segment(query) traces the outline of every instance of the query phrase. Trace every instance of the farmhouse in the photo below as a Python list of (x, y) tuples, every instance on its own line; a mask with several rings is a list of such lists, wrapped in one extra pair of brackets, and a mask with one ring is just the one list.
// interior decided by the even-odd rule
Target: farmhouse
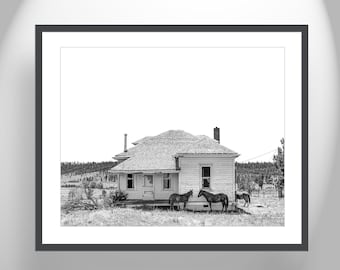
[(224, 193), (228, 195), (230, 201), (234, 200), (235, 192), (235, 158), (240, 155), (219, 143), (220, 134), (219, 128), (214, 128), (214, 139), (204, 135), (195, 136), (182, 130), (170, 130), (155, 136), (146, 137), (133, 143), (134, 147), (126, 149), (126, 134), (125, 137), (125, 151), (113, 157), (118, 161), (118, 165), (112, 168), (110, 172), (116, 175), (119, 189), (127, 193), (129, 199), (146, 200), (167, 200), (172, 193), (183, 193), (193, 190), (193, 197), (190, 198), (189, 202), (205, 201), (202, 197), (198, 198), (197, 196), (200, 189), (204, 189), (213, 193)]

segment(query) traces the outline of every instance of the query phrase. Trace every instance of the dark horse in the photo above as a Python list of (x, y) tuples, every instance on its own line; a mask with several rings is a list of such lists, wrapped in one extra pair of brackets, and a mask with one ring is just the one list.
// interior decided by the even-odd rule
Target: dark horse
[(222, 212), (225, 208), (225, 211), (227, 211), (228, 205), (229, 200), (227, 195), (223, 193), (213, 194), (208, 192), (204, 190), (200, 190), (198, 196), (199, 197), (204, 196), (207, 201), (208, 202), (210, 207), (210, 211), (212, 212), (212, 208), (211, 204), (214, 203), (221, 202), (222, 204)]
[(179, 204), (181, 202), (185, 203), (184, 204), (184, 209), (186, 208), (186, 204), (188, 201), (189, 197), (193, 195), (193, 190), (191, 190), (188, 192), (183, 194), (179, 194), (175, 193), (171, 194), (169, 198), (170, 209), (172, 209), (173, 210), (175, 202)]
[(239, 200), (243, 199), (245, 203), (244, 204), (245, 207), (246, 205), (249, 206), (250, 202), (250, 194), (248, 192), (244, 191), (235, 191), (235, 195), (236, 201)]

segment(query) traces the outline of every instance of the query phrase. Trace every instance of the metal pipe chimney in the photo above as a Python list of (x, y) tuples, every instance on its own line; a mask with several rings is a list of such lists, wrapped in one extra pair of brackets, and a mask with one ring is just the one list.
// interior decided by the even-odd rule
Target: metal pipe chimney
[(217, 127), (215, 127), (214, 130), (214, 139), (220, 143), (220, 129)]
[(124, 152), (127, 152), (127, 134), (124, 134)]

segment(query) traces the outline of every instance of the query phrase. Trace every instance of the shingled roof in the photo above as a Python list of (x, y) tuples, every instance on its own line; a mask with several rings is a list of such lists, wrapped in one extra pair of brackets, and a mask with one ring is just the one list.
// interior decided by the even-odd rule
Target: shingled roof
[(131, 148), (126, 152), (121, 153), (115, 156), (116, 159), (126, 159), (119, 164), (111, 169), (112, 172), (124, 171), (129, 172), (147, 171), (154, 172), (161, 171), (159, 172), (176, 171), (175, 162), (175, 157), (190, 154), (188, 155), (215, 154), (223, 154), (223, 156), (230, 156), (235, 157), (239, 155), (237, 153), (221, 145), (215, 140), (203, 135), (195, 136), (182, 130), (170, 130), (155, 136), (148, 136), (134, 143), (136, 146)]

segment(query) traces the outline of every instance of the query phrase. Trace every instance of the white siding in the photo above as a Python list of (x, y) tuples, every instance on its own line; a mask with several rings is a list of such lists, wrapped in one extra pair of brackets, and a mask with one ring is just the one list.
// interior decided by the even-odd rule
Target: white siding
[(223, 193), (227, 194), (230, 202), (234, 201), (235, 197), (235, 185), (234, 158), (220, 157), (213, 157), (209, 158), (205, 157), (181, 157), (180, 160), (179, 188), (179, 193), (184, 193), (192, 189), (194, 193), (190, 201), (205, 201), (203, 197), (199, 198), (197, 197), (198, 193), (202, 186), (201, 181), (201, 166), (211, 166), (211, 184), (209, 192), (214, 193)]
[(134, 177), (135, 181), (135, 185), (134, 189), (127, 189), (127, 174), (121, 174), (119, 177), (119, 186), (120, 190), (127, 193), (128, 195), (128, 199), (142, 199), (142, 192), (143, 178), (141, 174), (135, 174)]
[(154, 180), (155, 195), (155, 199), (169, 199), (169, 196), (174, 193), (178, 193), (178, 174), (170, 174), (171, 180), (170, 189), (168, 190), (164, 190), (163, 187), (163, 175), (161, 174), (156, 174)]
[(144, 190), (153, 190), (154, 194), (154, 199), (163, 199), (167, 200), (172, 193), (178, 193), (178, 174), (174, 173), (171, 174), (171, 188), (168, 190), (163, 190), (163, 175), (159, 173), (157, 174), (153, 174), (153, 182), (154, 186), (152, 188), (148, 187), (144, 187), (144, 174), (134, 174), (135, 184), (135, 189), (127, 189), (127, 174), (121, 174), (119, 178), (119, 184), (120, 190), (126, 192), (128, 195), (128, 199), (136, 200), (143, 199)]

